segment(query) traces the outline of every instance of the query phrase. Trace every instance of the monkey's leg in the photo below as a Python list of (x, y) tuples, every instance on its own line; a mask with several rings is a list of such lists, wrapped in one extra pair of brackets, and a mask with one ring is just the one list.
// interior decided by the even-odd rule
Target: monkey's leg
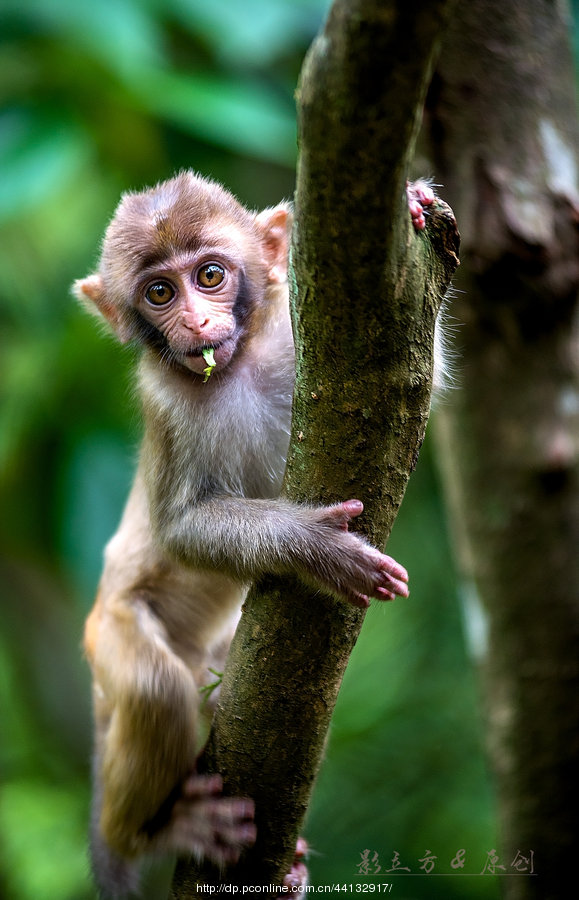
[(139, 596), (118, 594), (101, 603), (99, 622), (86, 629), (94, 636), (86, 641), (95, 677), (95, 715), (97, 723), (97, 751), (96, 772), (97, 790), (100, 795), (99, 833), (110, 848), (121, 857), (129, 858), (156, 851), (188, 852), (208, 857), (218, 862), (235, 858), (243, 846), (254, 839), (253, 806), (250, 801), (222, 797), (220, 778), (195, 775), (196, 730), (199, 702), (199, 692), (192, 673), (168, 643), (163, 625)]

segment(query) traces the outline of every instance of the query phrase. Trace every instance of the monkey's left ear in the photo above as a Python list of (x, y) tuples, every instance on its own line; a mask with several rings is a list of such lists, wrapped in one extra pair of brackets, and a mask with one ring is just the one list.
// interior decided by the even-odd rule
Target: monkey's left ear
[(284, 203), (274, 208), (264, 210), (255, 218), (262, 232), (262, 244), (268, 269), (268, 279), (270, 283), (284, 283), (287, 279), (289, 243), (289, 237), (293, 218), (290, 205)]

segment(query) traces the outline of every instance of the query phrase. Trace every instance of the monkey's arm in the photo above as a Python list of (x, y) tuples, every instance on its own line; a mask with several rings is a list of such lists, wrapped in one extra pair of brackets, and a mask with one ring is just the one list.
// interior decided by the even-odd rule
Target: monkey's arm
[(349, 523), (363, 511), (363, 504), (356, 499), (329, 507), (311, 508), (279, 500), (249, 499), (223, 496), (213, 498), (191, 506), (184, 512), (169, 512), (157, 521), (159, 536), (166, 550), (187, 565), (219, 569), (243, 581), (249, 581), (264, 573), (280, 574), (294, 572), (330, 592), (362, 607), (369, 605), (369, 598), (386, 599), (408, 595), (406, 570), (395, 561), (368, 544), (362, 537), (347, 530)]

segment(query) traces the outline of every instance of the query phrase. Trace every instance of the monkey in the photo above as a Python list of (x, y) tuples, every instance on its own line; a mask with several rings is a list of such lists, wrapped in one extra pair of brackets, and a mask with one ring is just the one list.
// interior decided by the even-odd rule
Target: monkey
[[(366, 608), (372, 597), (382, 601), (408, 595), (408, 572), (348, 527), (364, 510), (358, 498), (320, 507), (301, 505), (279, 498), (289, 440), (295, 365), (287, 280), (291, 206), (286, 202), (258, 213), (250, 212), (223, 186), (188, 170), (155, 187), (124, 194), (105, 233), (97, 272), (73, 283), (73, 293), (89, 311), (100, 317), (121, 343), (136, 343), (141, 349), (137, 383), (145, 426), (134, 481), (118, 530), (108, 543), (96, 600), (85, 626), (84, 648), (92, 672), (95, 740), (91, 852), (94, 875), (103, 897), (123, 897), (138, 890), (139, 860), (150, 853), (191, 854), (220, 865), (235, 861), (255, 839), (252, 799), (224, 796), (221, 777), (196, 772), (200, 745), (201, 688), (207, 681), (209, 667), (221, 665), (250, 583), (264, 573), (294, 573), (342, 601)], [(433, 197), (427, 185), (407, 188), (410, 216), (418, 231)]]

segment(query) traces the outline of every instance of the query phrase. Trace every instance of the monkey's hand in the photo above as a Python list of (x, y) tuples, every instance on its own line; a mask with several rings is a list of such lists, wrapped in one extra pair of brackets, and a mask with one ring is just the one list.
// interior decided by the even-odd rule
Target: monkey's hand
[(409, 209), (411, 217), (415, 230), (419, 231), (424, 229), (426, 224), (425, 214), (425, 210), (432, 205), (436, 197), (435, 193), (431, 187), (424, 181), (408, 182), (406, 188)]
[(170, 832), (172, 846), (182, 852), (190, 853), (199, 858), (207, 858), (217, 864), (233, 863), (237, 861), (243, 849), (255, 843), (254, 804), (249, 798), (231, 798), (222, 796), (222, 776), (192, 774), (183, 783), (181, 794), (175, 802), (167, 828)]
[(382, 601), (408, 595), (408, 573), (396, 561), (369, 544), (363, 537), (348, 530), (349, 522), (363, 512), (363, 504), (355, 499), (327, 507), (314, 508), (286, 501), (232, 497), (219, 497), (191, 506), (184, 516), (181, 509), (172, 510), (170, 521), (161, 524), (165, 546), (170, 553), (189, 565), (218, 569), (246, 583), (267, 572), (278, 574), (296, 573), (317, 586), (360, 607), (368, 607), (371, 596)]
[(360, 500), (352, 499), (345, 502), (315, 511), (314, 516), (317, 520), (319, 540), (317, 544), (320, 554), (314, 562), (312, 573), (317, 579), (324, 581), (331, 591), (343, 597), (355, 605), (364, 608), (368, 606), (371, 597), (382, 600), (392, 600), (397, 596), (408, 597), (408, 573), (404, 567), (366, 542), (363, 537), (348, 531), (349, 522), (363, 512), (363, 505)]

